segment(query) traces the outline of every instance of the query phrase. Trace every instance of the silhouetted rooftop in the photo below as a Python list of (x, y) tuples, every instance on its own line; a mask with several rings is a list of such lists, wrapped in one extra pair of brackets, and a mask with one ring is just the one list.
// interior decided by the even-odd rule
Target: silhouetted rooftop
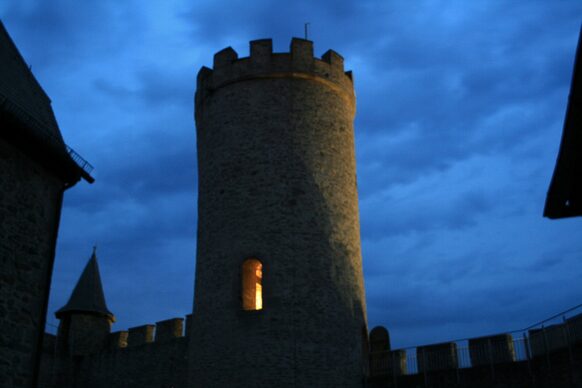
[(65, 144), (60, 131), (51, 106), (51, 101), (38, 82), (0, 20), (0, 121), (2, 125), (0, 129), (0, 137), (15, 145), (34, 159), (40, 160), (42, 164), (56, 172), (63, 177), (69, 186), (77, 181), (82, 177), (89, 182), (93, 182), (91, 175), (92, 166), (73, 150)]
[(575, 61), (571, 87), (564, 125), (562, 138), (559, 152), (552, 180), (548, 192), (543, 216), (550, 218), (562, 218), (582, 215), (582, 27), (581, 29)]
[(52, 136), (53, 141), (60, 144), (64, 148), (64, 142), (62, 138), (51, 107), (51, 101), (35, 78), (5, 29), (4, 25), (0, 21), (0, 63), (3, 65), (0, 73), (0, 101), (4, 110), (4, 100), (8, 100), (11, 105), (14, 105), (21, 110), (15, 113), (20, 116), (28, 115), (29, 117), (22, 117), (23, 120), (31, 119), (42, 125), (43, 130), (48, 131)]

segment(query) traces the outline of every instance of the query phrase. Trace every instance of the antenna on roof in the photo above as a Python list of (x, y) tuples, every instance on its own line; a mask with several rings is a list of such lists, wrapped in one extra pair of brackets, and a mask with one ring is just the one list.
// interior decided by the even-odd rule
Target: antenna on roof
[(93, 249), (92, 255), (95, 255), (96, 253), (97, 246), (95, 245), (94, 244)]
[(310, 24), (311, 23), (308, 22), (304, 23), (304, 32), (305, 40), (308, 40), (308, 27)]

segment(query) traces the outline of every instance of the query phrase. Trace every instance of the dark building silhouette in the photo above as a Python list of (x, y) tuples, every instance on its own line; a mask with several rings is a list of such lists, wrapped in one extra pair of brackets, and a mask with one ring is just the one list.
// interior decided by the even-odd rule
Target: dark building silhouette
[(0, 21), (0, 385), (4, 387), (32, 387), (37, 379), (54, 256), (64, 191), (83, 178), (89, 182), (93, 181), (87, 169), (89, 165), (65, 145), (53, 113), (50, 100), (32, 74), (4, 27)]
[(104, 318), (111, 322), (115, 321), (114, 316), (109, 310), (106, 305), (100, 273), (97, 261), (96, 248), (94, 248), (92, 255), (76, 285), (67, 304), (60, 309), (55, 313), (56, 317), (61, 320), (65, 320), (78, 313), (89, 314), (93, 315), (97, 317)]
[(582, 215), (582, 28), (581, 28), (577, 51), (574, 63), (574, 67), (570, 92), (559, 152), (554, 172), (547, 195), (544, 212), (544, 216), (552, 219), (569, 217)]
[(39, 387), (48, 388), (85, 387), (187, 387), (187, 369), (188, 341), (191, 335), (188, 329), (184, 334), (184, 319), (176, 318), (131, 328), (126, 331), (111, 332), (111, 325), (114, 321), (113, 313), (107, 307), (95, 252), (93, 252), (66, 305), (57, 311), (56, 315), (60, 322), (57, 336), (45, 333), (45, 343)]
[[(55, 314), (60, 321), (56, 343), (50, 358), (42, 361), (48, 365), (43, 365), (42, 385), (64, 387), (74, 385), (75, 381), (75, 371), (79, 368), (78, 357), (100, 352), (107, 347), (111, 330), (111, 325), (115, 320), (114, 316), (107, 307), (105, 300), (95, 249), (79, 279), (66, 305), (59, 309)], [(56, 341), (51, 338), (51, 343)]]

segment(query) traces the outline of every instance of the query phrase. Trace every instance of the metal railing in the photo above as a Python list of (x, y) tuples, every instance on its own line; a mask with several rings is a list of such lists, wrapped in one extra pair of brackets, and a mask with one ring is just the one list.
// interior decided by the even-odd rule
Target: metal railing
[(25, 121), (28, 126), (35, 129), (36, 133), (42, 138), (43, 142), (52, 146), (59, 145), (64, 145), (66, 151), (73, 161), (86, 173), (90, 175), (94, 168), (93, 166), (72, 148), (64, 143), (63, 139), (58, 137), (48, 129), (51, 125), (44, 123), (29, 113), (27, 109), (24, 108), (0, 92), (0, 106), (4, 107), (9, 111), (14, 112), (16, 116)]
[(91, 164), (80, 155), (73, 149), (69, 146), (65, 144), (66, 149), (69, 155), (76, 164), (83, 170), (88, 174), (90, 175), (94, 168)]
[(511, 332), (480, 337), (459, 339), (443, 343), (389, 350), (370, 352), (370, 376), (390, 375), (395, 376), (419, 374), (441, 370), (449, 370), (479, 367), (490, 367), (493, 374), (497, 365), (518, 362), (528, 362), (534, 358), (544, 360), (549, 368), (551, 364), (550, 354), (560, 351), (568, 352), (571, 360), (574, 346), (582, 344), (582, 304), (522, 329)]

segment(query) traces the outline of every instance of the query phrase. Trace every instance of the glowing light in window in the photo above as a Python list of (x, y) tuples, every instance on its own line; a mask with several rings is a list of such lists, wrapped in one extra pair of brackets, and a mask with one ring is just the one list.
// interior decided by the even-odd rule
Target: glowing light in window
[(256, 283), (256, 288), (255, 305), (255, 309), (258, 310), (262, 309), (262, 287), (260, 283)]
[(262, 265), (260, 261), (253, 258), (249, 258), (243, 262), (242, 269), (242, 294), (243, 310), (259, 310), (263, 308), (262, 285)]

